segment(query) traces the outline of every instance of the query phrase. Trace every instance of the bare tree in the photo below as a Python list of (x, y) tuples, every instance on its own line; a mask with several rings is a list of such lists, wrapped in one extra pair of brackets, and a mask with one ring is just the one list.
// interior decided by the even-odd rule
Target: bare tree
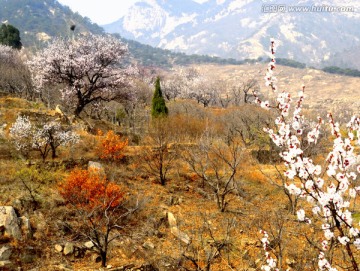
[(33, 99), (35, 96), (34, 87), (33, 89), (30, 72), (27, 67), (21, 58), (19, 51), (12, 48), (10, 46), (0, 45), (0, 71), (1, 75), (0, 80), (0, 89), (8, 93), (29, 99)]
[(187, 163), (192, 171), (202, 180), (203, 186), (207, 186), (210, 188), (216, 199), (217, 206), (221, 212), (225, 211), (228, 205), (228, 196), (232, 193), (238, 193), (240, 192), (237, 181), (237, 171), (241, 160), (243, 149), (239, 140), (231, 135), (229, 135), (223, 140), (213, 140), (207, 131), (204, 135), (197, 148), (195, 148), (184, 153), (183, 158)]
[(176, 144), (172, 144), (174, 139), (172, 133), (172, 132), (169, 128), (168, 118), (159, 118), (152, 121), (148, 137), (147, 136), (146, 142), (147, 146), (144, 150), (144, 152), (141, 158), (142, 160), (143, 168), (146, 172), (159, 179), (160, 185), (165, 185), (167, 180), (168, 174), (172, 167), (174, 162), (177, 157)]
[(210, 224), (207, 217), (201, 214), (199, 215), (203, 221), (202, 226), (198, 229), (193, 228), (193, 234), (191, 237), (191, 242), (183, 247), (179, 264), (180, 270), (193, 271), (211, 271), (217, 259), (221, 258), (223, 259), (227, 259), (227, 263), (230, 268), (230, 261), (229, 257), (233, 244), (232, 236), (237, 224), (235, 219), (227, 219), (224, 223), (223, 227), (224, 231), (220, 237), (218, 233), (220, 230), (215, 230)]
[(258, 92), (259, 88), (259, 84), (257, 80), (255, 79), (250, 79), (244, 82), (243, 82), (239, 85), (234, 85), (231, 89), (232, 94), (234, 103), (235, 106), (239, 106), (243, 101), (246, 105), (246, 103), (250, 103), (254, 97), (253, 93), (254, 91)]

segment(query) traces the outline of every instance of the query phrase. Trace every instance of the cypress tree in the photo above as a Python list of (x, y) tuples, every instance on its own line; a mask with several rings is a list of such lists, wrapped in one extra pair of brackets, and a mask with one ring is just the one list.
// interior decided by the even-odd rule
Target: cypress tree
[(152, 101), (152, 108), (151, 113), (152, 117), (156, 118), (159, 117), (163, 117), (168, 115), (168, 109), (166, 106), (165, 100), (162, 93), (160, 85), (160, 79), (158, 76), (155, 83), (155, 89)]

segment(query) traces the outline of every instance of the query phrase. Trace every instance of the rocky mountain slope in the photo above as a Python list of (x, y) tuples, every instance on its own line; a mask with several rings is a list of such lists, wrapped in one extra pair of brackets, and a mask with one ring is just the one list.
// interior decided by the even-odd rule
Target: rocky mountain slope
[[(210, 0), (200, 4), (192, 0), (182, 1), (143, 0), (136, 3), (129, 9), (128, 13), (115, 22), (104, 27), (107, 32), (118, 33), (126, 38), (134, 39), (141, 42), (162, 48), (188, 53), (207, 54), (234, 59), (253, 58), (266, 55), (268, 48), (268, 40), (272, 36), (281, 41), (282, 47), (279, 57), (291, 58), (314, 66), (330, 60), (333, 56), (360, 44), (360, 28), (353, 25), (360, 25), (359, 1), (287, 0), (281, 1), (282, 5), (278, 5), (271, 1), (243, 0)], [(347, 63), (351, 68), (356, 66)]]

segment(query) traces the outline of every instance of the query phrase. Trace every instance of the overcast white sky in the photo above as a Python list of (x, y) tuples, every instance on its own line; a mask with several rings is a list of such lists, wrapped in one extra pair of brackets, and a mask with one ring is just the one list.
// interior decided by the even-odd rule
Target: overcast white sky
[[(70, 7), (71, 10), (78, 13), (91, 19), (91, 21), (100, 25), (114, 22), (122, 16), (130, 6), (140, 0), (57, 0), (62, 4)], [(200, 2), (204, 2), (207, 0), (194, 0)], [(169, 0), (167, 1), (173, 1)]]

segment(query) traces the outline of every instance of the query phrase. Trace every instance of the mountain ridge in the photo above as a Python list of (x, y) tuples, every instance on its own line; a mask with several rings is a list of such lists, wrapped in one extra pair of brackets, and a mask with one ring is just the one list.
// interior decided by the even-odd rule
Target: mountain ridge
[[(226, 58), (242, 59), (263, 57), (267, 54), (269, 37), (273, 37), (280, 41), (281, 46), (280, 57), (293, 59), (315, 66), (319, 66), (325, 63), (335, 55), (340, 54), (352, 47), (360, 46), (360, 29), (352, 26), (360, 24), (360, 3), (355, 1), (291, 0), (285, 0), (281, 2), (288, 12), (265, 12), (267, 7), (278, 6), (271, 1), (241, 0), (210, 0), (201, 4), (188, 0), (186, 13), (180, 9), (175, 15), (161, 0), (145, 0), (137, 3), (129, 9), (128, 13), (115, 22), (103, 26), (108, 33), (117, 33), (126, 38), (135, 40), (152, 46), (190, 54), (206, 54)], [(323, 12), (319, 9), (326, 6), (333, 7), (352, 7), (354, 12)], [(310, 12), (290, 12), (290, 7), (317, 7), (320, 11)], [(189, 9), (193, 6), (198, 8)]]

